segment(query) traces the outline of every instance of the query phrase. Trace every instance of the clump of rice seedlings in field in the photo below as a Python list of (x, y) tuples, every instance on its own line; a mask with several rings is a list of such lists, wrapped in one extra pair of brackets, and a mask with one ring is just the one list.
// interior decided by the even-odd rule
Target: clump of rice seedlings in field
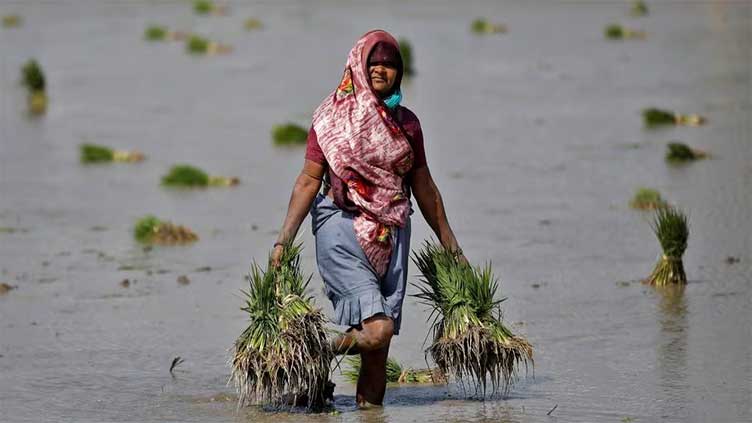
[(692, 148), (685, 144), (677, 142), (671, 142), (667, 144), (667, 149), (665, 159), (667, 162), (674, 163), (680, 163), (702, 159), (707, 157), (707, 153), (703, 151)]
[(233, 186), (239, 184), (239, 179), (235, 177), (209, 176), (206, 172), (196, 167), (189, 165), (184, 164), (173, 166), (168, 173), (162, 177), (162, 184), (167, 186), (176, 187), (185, 187), (189, 188), (196, 187), (221, 186)]
[(686, 276), (683, 265), (682, 257), (687, 247), (689, 232), (687, 215), (673, 207), (666, 207), (657, 210), (651, 226), (661, 245), (663, 253), (647, 281), (650, 285), (686, 284)]
[(149, 41), (163, 41), (167, 39), (168, 35), (168, 31), (166, 27), (158, 25), (152, 25), (147, 27), (144, 34), (145, 39)]
[(403, 70), (404, 76), (410, 77), (415, 74), (413, 59), (413, 53), (412, 44), (408, 40), (404, 38), (400, 38), (398, 41), (400, 54), (402, 59), (403, 65)]
[(194, 34), (189, 37), (186, 46), (188, 52), (195, 55), (218, 55), (230, 53), (233, 49), (230, 46), (209, 40), (205, 38)]
[(183, 226), (173, 224), (169, 222), (163, 221), (152, 215), (148, 215), (139, 219), (134, 228), (134, 236), (136, 240), (144, 244), (167, 245), (172, 245), (185, 244), (197, 241), (198, 237), (193, 231)]
[(533, 348), (524, 337), (514, 334), (503, 324), (501, 304), (505, 299), (494, 299), (499, 287), (498, 280), (493, 276), (490, 264), (483, 268), (474, 268), (462, 262), (451, 252), (437, 245), (426, 242), (422, 250), (413, 254), (413, 260), (423, 275), (416, 287), (421, 291), (415, 295), (422, 303), (432, 308), (432, 343), (426, 350), (426, 355), (430, 354), (442, 374), (452, 377), (463, 384), (468, 383), (475, 388), (475, 392), (485, 396), (489, 380), (492, 396), (500, 389), (504, 394), (516, 379), (519, 364), (533, 364)]
[(275, 145), (301, 145), (306, 143), (308, 134), (307, 130), (299, 125), (292, 123), (285, 123), (287, 124), (275, 125), (272, 129), (272, 138)]
[(610, 24), (605, 27), (604, 32), (605, 37), (612, 40), (631, 39), (644, 39), (646, 36), (645, 32), (636, 30), (628, 29), (618, 24)]
[(483, 18), (478, 18), (473, 21), (471, 25), (471, 29), (473, 33), (480, 34), (489, 34), (506, 33), (507, 29), (505, 25), (499, 24), (494, 24)]
[(647, 5), (643, 0), (632, 1), (632, 6), (630, 12), (631, 15), (637, 17), (646, 16), (650, 13)]
[(83, 163), (123, 162), (138, 162), (143, 161), (145, 157), (143, 153), (136, 151), (115, 150), (108, 147), (94, 144), (85, 143), (85, 144), (80, 145), (80, 161)]
[(249, 18), (245, 20), (244, 24), (244, 28), (249, 31), (259, 29), (261, 29), (263, 26), (262, 22), (258, 19), (254, 18)]
[[(405, 368), (393, 358), (389, 357), (386, 364), (387, 383), (414, 384), (427, 384), (431, 383), (438, 384), (446, 384), (446, 378), (438, 368), (422, 369), (417, 369)], [(361, 365), (361, 359), (359, 355), (347, 357), (346, 362), (350, 367), (342, 372), (346, 379), (355, 385), (359, 377)]]
[(282, 256), (278, 267), (269, 264), (265, 272), (255, 263), (248, 278), (250, 288), (245, 292), (245, 306), (241, 309), (248, 314), (248, 326), (235, 342), (230, 363), (232, 368), (231, 377), (239, 394), (239, 405), (260, 404), (282, 406), (293, 397), (292, 403), (306, 403), (309, 409), (317, 409), (323, 406), (325, 389), (327, 384), (334, 352), (327, 339), (326, 316), (313, 304), (313, 298), (305, 293), (311, 276), (304, 278), (300, 266), (301, 245), (284, 245)]
[(684, 115), (662, 109), (654, 108), (645, 108), (642, 112), (644, 123), (646, 127), (654, 127), (666, 125), (700, 126), (706, 123), (706, 119), (703, 117), (696, 114), (692, 114)]
[(210, 15), (208, 14), (217, 15), (226, 15), (226, 7), (223, 5), (218, 5), (211, 1), (207, 0), (196, 0), (193, 7), (196, 14), (203, 15)]
[(22, 18), (18, 15), (12, 14), (14, 15), (4, 15), (2, 18), (2, 26), (6, 28), (13, 28), (18, 27), (20, 26), (22, 22)]
[(630, 207), (643, 210), (659, 209), (668, 206), (667, 202), (663, 199), (658, 191), (650, 188), (639, 188), (630, 202)]
[(43, 114), (46, 110), (48, 101), (46, 93), (46, 78), (40, 66), (37, 61), (32, 59), (25, 64), (22, 69), (22, 84), (27, 88), (28, 94), (28, 103), (29, 109), (32, 114)]

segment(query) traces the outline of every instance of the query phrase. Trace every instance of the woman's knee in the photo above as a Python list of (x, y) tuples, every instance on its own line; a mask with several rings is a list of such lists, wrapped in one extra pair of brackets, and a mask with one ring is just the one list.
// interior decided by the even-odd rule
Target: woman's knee
[(379, 315), (368, 319), (363, 322), (363, 329), (361, 332), (361, 338), (358, 342), (358, 347), (363, 350), (372, 351), (380, 349), (388, 346), (394, 333), (394, 323), (392, 319), (384, 315)]

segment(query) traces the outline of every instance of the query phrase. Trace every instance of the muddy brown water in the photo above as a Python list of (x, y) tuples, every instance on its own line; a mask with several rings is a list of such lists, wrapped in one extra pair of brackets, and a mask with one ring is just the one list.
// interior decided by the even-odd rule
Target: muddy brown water
[[(752, 254), (752, 186), (751, 75), (752, 5), (744, 1), (712, 2), (653, 1), (648, 18), (629, 18), (627, 2), (355, 2), (229, 2), (229, 17), (194, 17), (188, 1), (0, 1), (0, 12), (23, 15), (23, 27), (0, 30), (0, 281), (16, 287), (0, 297), (0, 421), (170, 421), (193, 422), (248, 421), (742, 422), (752, 420)], [(405, 102), (422, 120), (430, 168), (444, 195), (452, 224), (471, 261), (491, 261), (502, 282), (506, 321), (535, 344), (535, 372), (521, 378), (505, 399), (465, 400), (457, 387), (389, 387), (384, 409), (358, 412), (354, 405), (354, 388), (335, 373), (337, 415), (267, 414), (252, 408), (236, 411), (233, 388), (226, 386), (228, 349), (245, 324), (239, 291), (252, 258), (264, 260), (282, 219), (292, 183), (302, 162), (302, 149), (275, 149), (268, 138), (271, 125), (290, 120), (306, 125), (316, 104), (336, 85), (349, 47), (362, 32), (379, 26), (412, 40), (418, 75), (404, 85)], [(654, 187), (690, 213), (691, 235), (685, 263), (690, 282), (683, 293), (658, 292), (635, 281), (648, 275), (660, 251), (645, 214), (627, 208), (628, 199), (639, 186)], [(202, 239), (192, 246), (144, 250), (131, 239), (132, 223), (147, 212), (192, 227)], [(221, 57), (191, 57), (176, 43), (146, 43), (141, 36), (149, 22), (201, 33), (234, 46), (233, 54)], [(241, 177), (237, 188), (188, 191), (165, 190), (157, 182), (171, 164), (192, 163), (214, 174)], [(403, 333), (394, 342), (391, 355), (409, 366), (424, 366), (422, 344), (427, 329), (425, 309), (408, 298)], [(50, 104), (46, 116), (33, 120), (24, 114), (25, 94), (18, 84), (18, 68), (32, 56), (47, 70)], [(83, 140), (146, 152), (148, 160), (137, 165), (80, 166), (76, 147)], [(644, 130), (638, 110), (652, 105), (709, 117), (706, 127)], [(682, 166), (667, 166), (662, 158), (666, 142), (676, 139), (710, 152), (713, 158)], [(305, 269), (315, 274), (311, 285), (319, 303), (330, 314), (315, 267), (309, 222), (302, 229)], [(646, 41), (606, 42), (601, 31), (611, 21), (648, 32)], [(469, 33), (469, 22), (478, 15), (508, 25), (508, 34), (478, 38)], [(419, 213), (414, 216), (413, 246), (430, 235)], [(241, 24), (251, 15), (264, 21), (264, 30), (246, 33)], [(172, 377), (167, 370), (176, 355), (184, 359)]]

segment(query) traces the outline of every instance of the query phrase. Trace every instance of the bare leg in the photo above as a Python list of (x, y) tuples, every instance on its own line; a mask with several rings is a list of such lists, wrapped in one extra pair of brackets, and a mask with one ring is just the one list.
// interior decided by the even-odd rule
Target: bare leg
[(386, 365), (389, 348), (388, 344), (386, 347), (373, 351), (361, 353), (361, 367), (356, 392), (356, 401), (359, 407), (363, 408), (367, 408), (371, 406), (382, 406), (386, 388)]

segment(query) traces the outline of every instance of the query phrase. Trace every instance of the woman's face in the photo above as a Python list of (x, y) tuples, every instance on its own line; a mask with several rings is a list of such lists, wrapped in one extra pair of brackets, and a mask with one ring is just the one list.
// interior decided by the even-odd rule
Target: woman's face
[(369, 73), (372, 89), (381, 97), (386, 96), (391, 90), (395, 82), (398, 70), (391, 64), (377, 62), (369, 64)]

